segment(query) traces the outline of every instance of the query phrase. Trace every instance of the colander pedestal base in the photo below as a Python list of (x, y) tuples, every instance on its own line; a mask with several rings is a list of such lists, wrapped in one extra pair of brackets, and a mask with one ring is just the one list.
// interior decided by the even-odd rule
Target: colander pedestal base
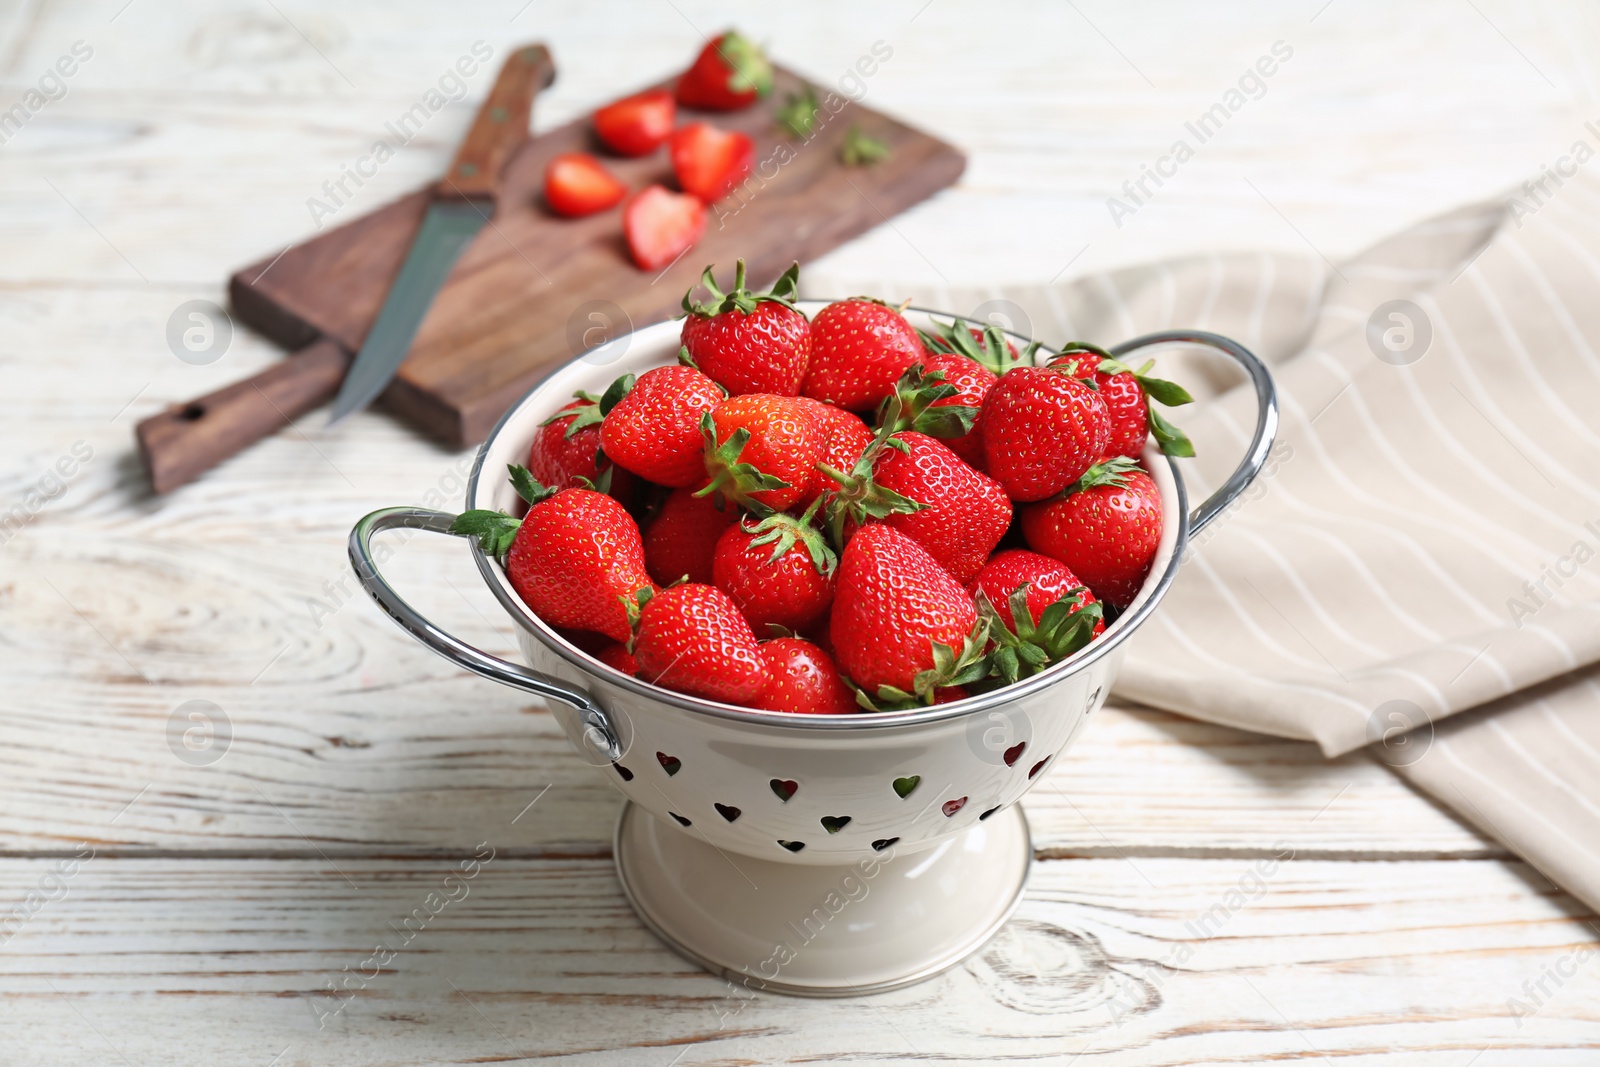
[(645, 925), (677, 952), (740, 987), (730, 992), (729, 1013), (738, 1011), (744, 988), (811, 996), (847, 996), (886, 991), (925, 980), (962, 961), (997, 933), (1021, 899), (1033, 853), (1023, 810), (1016, 804), (967, 831), (918, 852), (895, 854), (894, 850), (838, 867), (781, 863), (725, 852), (629, 803), (619, 816), (614, 845), (619, 878), (627, 897)]

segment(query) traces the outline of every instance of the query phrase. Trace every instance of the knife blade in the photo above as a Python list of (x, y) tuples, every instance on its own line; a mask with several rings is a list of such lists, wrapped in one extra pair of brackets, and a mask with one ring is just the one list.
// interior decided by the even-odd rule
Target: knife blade
[(554, 79), (554, 68), (547, 50), (540, 44), (519, 49), (506, 61), (443, 179), (438, 183), (420, 228), (374, 322), (341, 385), (328, 423), (330, 427), (370, 404), (384, 391), (405, 359), (435, 297), (446, 282), (458, 258), (493, 215), (503, 165), (530, 136), (531, 87), (544, 88)]

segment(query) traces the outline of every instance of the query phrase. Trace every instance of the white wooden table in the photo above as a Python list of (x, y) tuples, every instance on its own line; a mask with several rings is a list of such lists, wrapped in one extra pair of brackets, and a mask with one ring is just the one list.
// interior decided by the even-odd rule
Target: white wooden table
[[(1595, 109), (1596, 14), (1576, 7), (1468, 0), (1184, 6), (903, 0), (862, 14), (843, 1), (738, 11), (682, 0), (592, 6), (517, 0), (481, 4), (8, 0), (0, 9), (0, 102), (8, 107), (81, 40), (93, 54), (0, 150), (0, 512), (0, 622), (0, 1064), (396, 1064), (532, 1060), (637, 1064), (1007, 1059), (1123, 1065), (1313, 1061), (1489, 1067), (1600, 1062), (1600, 979), (1589, 912), (1362, 754), (1327, 763), (1312, 748), (1128, 707), (1111, 707), (1026, 802), (1041, 859), (1017, 920), (978, 958), (925, 986), (861, 1001), (742, 1000), (662, 947), (633, 919), (612, 876), (608, 840), (618, 798), (568, 751), (545, 709), (433, 659), (356, 595), (343, 558), (345, 531), (367, 509), (458, 490), (469, 456), (444, 453), (376, 414), (325, 434), (316, 415), (165, 500), (148, 495), (133, 457), (130, 428), (143, 415), (264, 367), (279, 353), (241, 330), (215, 365), (182, 364), (163, 340), (168, 315), (186, 299), (220, 300), (227, 271), (311, 230), (306, 203), (478, 38), (502, 51), (528, 38), (549, 41), (563, 72), (535, 115), (549, 125), (683, 64), (699, 38), (736, 20), (789, 63), (828, 81), (878, 39), (895, 51), (867, 89), (872, 103), (942, 132), (972, 155), (961, 186), (819, 263), (834, 277), (971, 284), (1044, 281), (1092, 267), (1219, 247), (1313, 248), (1334, 259), (1413, 219), (1507, 187), (1567, 150)], [(1294, 49), (1264, 90), (1119, 229), (1105, 205), (1278, 40)], [(395, 563), (419, 604), (468, 639), (509, 653), (508, 633), (460, 552), (415, 540)], [(430, 179), (464, 128), (481, 81), (359, 190), (352, 212)], [(460, 859), (493, 848), (477, 879), (384, 967), (363, 963)], [(189, 701), (211, 701), (228, 721), (199, 759), (181, 745)], [(1509, 1003), (1543, 981), (1545, 1006), (1525, 1019)], [(64, 491), (46, 472), (78, 448)]]

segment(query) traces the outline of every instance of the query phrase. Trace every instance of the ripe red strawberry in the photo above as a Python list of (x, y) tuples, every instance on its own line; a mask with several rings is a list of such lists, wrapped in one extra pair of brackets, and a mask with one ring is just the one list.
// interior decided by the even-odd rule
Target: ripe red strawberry
[(934, 322), (932, 333), (921, 333), (923, 343), (928, 352), (961, 355), (983, 367), (996, 376), (1001, 376), (1017, 365), (1032, 365), (1034, 354), (1043, 346), (1037, 342), (1031, 342), (1022, 353), (996, 325), (980, 327), (958, 318), (950, 323)]
[(1099, 598), (1123, 609), (1139, 593), (1162, 534), (1162, 508), (1158, 489), (1148, 474), (1131, 461), (1117, 456), (1091, 468), (1063, 498), (1035, 504), (1022, 511), (1022, 526), (1027, 542), (1034, 550), (1066, 564)]
[(628, 641), (632, 632), (627, 607), (639, 591), (654, 588), (645, 567), (643, 547), (638, 528), (622, 505), (607, 495), (581, 488), (552, 491), (534, 482), (525, 468), (512, 467), (512, 481), (531, 506), (522, 522), (496, 511), (468, 511), (457, 518), (450, 531), (476, 537), (487, 554), (505, 557), (505, 570), (514, 589), (535, 614), (552, 626), (597, 632), (618, 641)]
[(623, 643), (609, 642), (594, 654), (595, 658), (606, 665), (626, 675), (633, 676), (638, 675), (638, 666), (634, 656)]
[(634, 262), (643, 270), (659, 270), (674, 262), (700, 239), (706, 224), (706, 209), (701, 200), (690, 194), (676, 194), (660, 185), (651, 185), (633, 197), (623, 211), (624, 235)]
[(753, 293), (745, 288), (745, 263), (738, 260), (733, 290), (725, 295), (716, 285), (711, 267), (707, 267), (701, 282), (711, 296), (703, 305), (691, 302), (692, 290), (684, 295), (683, 306), (686, 313), (681, 334), (681, 343), (700, 370), (727, 389), (731, 396), (757, 392), (797, 397), (810, 359), (810, 328), (806, 317), (792, 305), (798, 276), (798, 263), (785, 272), (768, 292)]
[[(1074, 613), (1096, 602), (1094, 596), (1066, 565), (1050, 557), (1022, 549), (1009, 549), (995, 554), (984, 566), (968, 588), (973, 595), (983, 592), (1006, 627), (1014, 631), (1018, 627), (1011, 605), (1011, 596), (1026, 585), (1025, 601), (1032, 625), (1037, 626), (1045, 609), (1077, 590), (1082, 590), (1070, 610)], [(1092, 633), (1104, 632), (1104, 620), (1098, 619)]]
[(681, 127), (672, 133), (669, 140), (669, 154), (674, 173), (682, 189), (709, 204), (724, 197), (749, 175), (755, 163), (755, 148), (753, 140), (743, 132), (722, 130), (702, 121)]
[(858, 298), (834, 302), (818, 312), (811, 322), (812, 358), (802, 390), (803, 395), (851, 410), (865, 411), (873, 408), (893, 391), (898, 378), (926, 352), (916, 331), (897, 310), (875, 300)]
[(699, 54), (690, 69), (680, 78), (676, 88), (677, 101), (685, 106), (710, 110), (738, 110), (769, 94), (772, 87), (773, 74), (771, 66), (761, 49), (731, 29), (708, 43)]
[[(830, 404), (803, 398), (815, 414), (827, 438), (821, 464), (842, 472), (850, 472), (873, 441), (874, 433), (859, 416)], [(831, 488), (833, 484), (829, 479), (819, 476), (812, 490), (813, 497)]]
[(1093, 382), (1107, 407), (1110, 430), (1107, 454), (1137, 459), (1141, 455), (1148, 437), (1154, 434), (1163, 453), (1178, 456), (1194, 456), (1194, 447), (1186, 436), (1149, 405), (1149, 398), (1171, 407), (1193, 402), (1191, 395), (1178, 384), (1148, 375), (1155, 362), (1149, 361), (1136, 370), (1120, 362), (1103, 349), (1081, 342), (1072, 342), (1049, 363), (1050, 367), (1062, 367), (1080, 379)]
[(670, 689), (728, 703), (747, 704), (757, 698), (770, 680), (751, 628), (725, 593), (709, 585), (685, 584), (665, 589), (647, 598), (639, 610), (633, 650), (641, 678)]
[(880, 522), (862, 526), (846, 547), (840, 559), (838, 585), (829, 629), (842, 672), (871, 697), (890, 703), (933, 701), (935, 689), (972, 682), (988, 673), (982, 658), (982, 632), (972, 597), (914, 540)]
[(600, 435), (606, 455), (615, 463), (652, 482), (673, 487), (697, 485), (705, 479), (701, 421), (723, 398), (722, 388), (698, 371), (685, 365), (655, 368), (636, 378), (627, 374), (613, 383), (600, 403), (605, 412)]
[(913, 430), (938, 438), (970, 466), (982, 470), (984, 459), (982, 436), (974, 426), (984, 399), (998, 379), (992, 371), (966, 357), (949, 353), (929, 352), (921, 356), (896, 385), (901, 413), (895, 424), (896, 430)]
[(996, 479), (1014, 501), (1036, 501), (1063, 491), (1104, 455), (1111, 431), (1105, 404), (1096, 390), (1061, 369), (1017, 367), (1005, 374), (987, 394), (977, 426), (983, 437), (987, 472)]
[(655, 151), (671, 134), (675, 122), (676, 106), (671, 93), (664, 89), (653, 89), (631, 96), (597, 110), (593, 118), (597, 135), (608, 148), (623, 156), (643, 156)]
[(724, 530), (717, 544), (713, 564), (714, 583), (731, 597), (757, 634), (767, 634), (772, 625), (791, 631), (803, 630), (824, 617), (833, 603), (837, 558), (810, 521), (810, 514), (800, 518), (778, 513), (757, 521), (748, 517)]
[(853, 692), (843, 680), (832, 658), (814, 643), (798, 637), (785, 637), (764, 642), (758, 647), (770, 678), (767, 686), (750, 706), (764, 709), (803, 714), (846, 714), (861, 711)]
[(798, 398), (756, 393), (727, 398), (702, 419), (705, 448), (705, 471), (711, 478), (700, 494), (719, 494), (749, 509), (782, 511), (808, 497), (827, 441), (812, 408)]
[[(534, 479), (550, 488), (561, 489), (579, 486), (581, 478), (622, 501), (630, 499), (634, 483), (633, 475), (612, 463), (602, 452), (600, 426), (602, 414), (598, 397), (579, 391), (574, 399), (542, 423), (531, 445), (527, 466)], [(604, 484), (608, 474), (610, 484)]]
[(566, 153), (553, 158), (547, 166), (544, 178), (544, 197), (551, 210), (563, 216), (578, 217), (605, 210), (621, 202), (627, 192), (627, 186), (608, 171), (598, 159), (586, 153)]
[(683, 579), (699, 584), (713, 584), (713, 559), (720, 536), (739, 517), (735, 508), (719, 508), (711, 497), (698, 497), (688, 488), (674, 489), (643, 533), (643, 541), (647, 570), (660, 585), (669, 585)]

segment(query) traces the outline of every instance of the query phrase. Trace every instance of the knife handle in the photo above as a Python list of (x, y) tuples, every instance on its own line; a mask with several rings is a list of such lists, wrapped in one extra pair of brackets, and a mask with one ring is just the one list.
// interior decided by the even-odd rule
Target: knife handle
[(438, 199), (493, 199), (497, 196), (502, 169), (514, 152), (529, 139), (532, 104), (535, 95), (555, 79), (555, 66), (545, 45), (533, 44), (516, 49), (502, 66), (492, 90), (479, 109), (466, 137), (436, 190)]
[(353, 356), (339, 343), (325, 337), (303, 348), (264, 371), (185, 404), (174, 406), (137, 424), (136, 434), (143, 463), (155, 493), (165, 493), (190, 481), (207, 470), (333, 397), (351, 362)]

